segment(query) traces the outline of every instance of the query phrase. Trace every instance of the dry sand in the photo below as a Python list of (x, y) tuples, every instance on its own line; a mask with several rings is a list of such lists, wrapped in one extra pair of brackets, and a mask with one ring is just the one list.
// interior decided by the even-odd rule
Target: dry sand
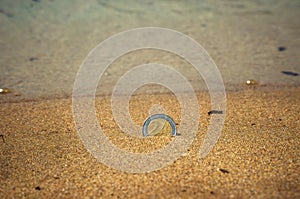
[[(81, 198), (89, 196), (99, 198), (234, 198), (300, 198), (300, 182), (299, 161), (300, 143), (299, 104), (300, 88), (293, 88), (269, 91), (249, 87), (240, 92), (227, 92), (227, 106), (226, 121), (221, 137), (211, 153), (202, 160), (198, 160), (198, 151), (206, 132), (210, 116), (206, 113), (210, 111), (209, 98), (206, 93), (198, 93), (201, 116), (198, 134), (185, 156), (178, 159), (175, 163), (160, 170), (144, 174), (131, 174), (112, 169), (97, 161), (84, 147), (76, 131), (72, 115), (72, 105), (70, 99), (54, 99), (12, 103), (1, 103), (0, 143), (1, 159), (0, 177), (1, 181), (0, 190), (0, 198)], [(132, 140), (124, 139), (119, 140), (120, 130), (111, 122), (111, 113), (106, 111), (109, 99), (104, 97), (97, 97), (97, 107), (100, 123), (111, 140), (118, 146), (130, 151), (152, 150), (168, 142), (170, 138), (159, 136), (149, 139), (149, 143), (136, 142), (132, 148)], [(177, 102), (169, 95), (164, 94), (150, 97), (146, 102), (142, 103), (145, 99), (143, 95), (133, 97), (130, 112), (134, 115), (141, 114), (153, 100), (158, 100), (164, 105), (166, 109), (171, 108), (169, 114), (177, 120), (178, 114), (172, 104)], [(137, 119), (136, 123), (140, 124), (143, 119)]]

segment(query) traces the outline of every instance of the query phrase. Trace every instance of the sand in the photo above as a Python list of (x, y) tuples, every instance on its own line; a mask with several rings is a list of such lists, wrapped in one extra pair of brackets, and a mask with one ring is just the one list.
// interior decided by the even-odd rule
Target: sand
[[(43, 0), (37, 1), (25, 0), (2, 0), (0, 7), (0, 88), (8, 88), (12, 93), (0, 94), (0, 198), (207, 198), (300, 198), (300, 174), (299, 170), (300, 134), (299, 114), (300, 82), (299, 76), (300, 50), (299, 1), (294, 0), (226, 1), (217, 0), (213, 1), (158, 1), (154, 3), (147, 1), (116, 1), (96, 0), (84, 3), (80, 0), (67, 1)], [(211, 116), (208, 113), (211, 109), (205, 83), (190, 65), (176, 55), (154, 49), (146, 49), (130, 53), (114, 61), (106, 71), (99, 82), (97, 93), (96, 106), (99, 123), (104, 130), (107, 137), (118, 147), (131, 152), (144, 153), (159, 149), (169, 143), (173, 138), (165, 135), (148, 138), (143, 140), (131, 137), (123, 133), (113, 120), (109, 95), (119, 78), (131, 68), (138, 65), (153, 62), (172, 66), (188, 79), (197, 93), (201, 113), (196, 137), (187, 151), (174, 163), (159, 170), (143, 174), (126, 173), (112, 168), (98, 161), (84, 146), (77, 132), (72, 113), (72, 102), (71, 98), (76, 75), (81, 64), (91, 50), (101, 42), (118, 33), (132, 29), (151, 26), (174, 29), (191, 37), (204, 47), (219, 68), (227, 93), (227, 107), (225, 124), (220, 138), (208, 156), (199, 161), (198, 152), (206, 134)], [(173, 95), (161, 93), (154, 95), (146, 88), (133, 97), (130, 106), (130, 112), (135, 123), (141, 126), (148, 114), (148, 110), (158, 100), (177, 124), (180, 120), (179, 104)], [(245, 81), (254, 79), (255, 85), (246, 86)]]
[[(300, 143), (299, 104), (300, 88), (279, 89), (267, 90), (249, 87), (245, 87), (241, 92), (227, 92), (227, 108), (225, 125), (220, 138), (210, 154), (199, 161), (198, 153), (208, 126), (210, 106), (208, 94), (204, 92), (198, 94), (199, 105), (201, 109), (200, 125), (196, 138), (185, 155), (181, 157), (174, 163), (159, 170), (144, 174), (130, 174), (113, 169), (97, 161), (85, 148), (76, 131), (72, 115), (72, 102), (70, 98), (62, 99), (36, 100), (24, 102), (8, 103), (1, 103), (0, 143), (1, 159), (0, 177), (1, 181), (0, 192), (0, 198), (42, 198), (82, 198), (86, 197), (107, 198), (295, 198), (300, 197), (300, 186), (299, 159)], [(106, 108), (109, 97), (97, 97), (97, 114), (101, 124), (108, 136), (117, 146), (127, 150), (137, 152), (150, 151), (162, 146), (171, 139), (167, 136), (156, 136), (147, 142), (131, 142), (135, 140), (120, 139), (121, 132), (111, 119), (111, 114)], [(146, 107), (155, 100), (159, 100), (167, 109), (173, 105), (173, 98), (167, 93), (154, 96), (148, 96), (148, 103), (143, 103), (145, 95), (140, 95), (132, 97), (131, 112), (134, 115), (144, 111)], [(175, 108), (169, 114), (177, 121), (178, 116)], [(137, 119), (135, 123), (140, 124), (144, 119)]]

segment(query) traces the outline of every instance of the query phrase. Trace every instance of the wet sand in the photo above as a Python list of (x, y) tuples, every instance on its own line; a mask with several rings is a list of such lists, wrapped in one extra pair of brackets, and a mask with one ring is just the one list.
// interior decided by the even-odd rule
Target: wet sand
[[(85, 197), (110, 198), (235, 198), (300, 198), (300, 187), (299, 156), (300, 148), (300, 109), (299, 105), (300, 87), (276, 90), (265, 90), (249, 87), (245, 87), (241, 92), (227, 92), (227, 108), (225, 125), (221, 137), (209, 155), (202, 160), (198, 160), (198, 150), (201, 145), (208, 126), (210, 106), (207, 93), (198, 93), (198, 98), (201, 111), (199, 130), (196, 138), (184, 156), (179, 158), (175, 163), (160, 170), (144, 174), (131, 174), (112, 169), (97, 161), (84, 147), (76, 131), (72, 115), (72, 104), (71, 99), (54, 99), (0, 104), (1, 121), (0, 126), (0, 160), (1, 164), (0, 173), (0, 198), (24, 197), (29, 198), (81, 198)], [(116, 145), (130, 151), (152, 150), (163, 145), (169, 141), (168, 137), (157, 136), (146, 143), (135, 142), (135, 147), (131, 144), (132, 140), (118, 139), (121, 132), (111, 121), (111, 113), (106, 111), (106, 105), (109, 99), (105, 97), (97, 97), (96, 105), (101, 124), (108, 136)], [(167, 110), (171, 110), (170, 114), (176, 121), (178, 116), (173, 104), (177, 102), (169, 94), (163, 94), (148, 97), (149, 102), (153, 100), (160, 100)], [(144, 95), (139, 95), (132, 98), (131, 111), (133, 116), (145, 111), (149, 103), (144, 102)], [(135, 123), (140, 124), (143, 119), (137, 119)]]

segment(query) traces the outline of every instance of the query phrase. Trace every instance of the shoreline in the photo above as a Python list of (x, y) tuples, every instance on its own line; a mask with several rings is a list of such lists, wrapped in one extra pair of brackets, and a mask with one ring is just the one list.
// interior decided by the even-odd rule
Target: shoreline
[[(0, 104), (10, 103), (33, 102), (38, 102), (46, 100), (55, 100), (72, 99), (72, 94), (67, 94), (67, 93), (63, 95), (59, 94), (55, 95), (48, 95), (33, 97), (26, 97), (22, 98), (22, 94), (14, 91), (11, 91), (11, 93), (5, 94), (1, 94), (0, 97)], [(235, 89), (232, 88), (235, 86), (231, 85), (228, 89), (225, 85), (225, 92), (228, 93), (241, 93), (250, 91), (250, 92), (254, 91), (261, 92), (275, 92), (287, 90), (296, 90), (300, 88), (300, 86), (298, 85), (259, 85), (261, 84), (255, 85), (246, 85), (246, 83), (242, 83)], [(163, 90), (162, 92), (158, 91), (154, 91), (150, 93), (146, 93), (142, 91), (137, 93), (134, 93), (133, 96), (154, 95), (165, 95), (172, 94), (172, 92), (170, 91)], [(104, 92), (106, 93), (100, 95), (96, 93), (95, 97), (99, 98), (104, 97), (104, 98), (109, 97), (113, 94), (110, 92)], [(207, 89), (207, 88), (204, 90), (195, 90), (195, 93), (198, 94), (209, 93)]]

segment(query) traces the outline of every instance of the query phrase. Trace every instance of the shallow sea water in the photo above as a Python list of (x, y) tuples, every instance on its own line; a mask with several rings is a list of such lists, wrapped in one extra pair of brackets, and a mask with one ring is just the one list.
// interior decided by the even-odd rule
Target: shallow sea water
[[(72, 91), (77, 71), (88, 53), (100, 43), (112, 35), (134, 28), (153, 26), (174, 29), (191, 37), (204, 47), (219, 68), (227, 90), (240, 90), (245, 88), (247, 81), (254, 80), (257, 87), (272, 88), (283, 88), (300, 85), (300, 37), (300, 11), (300, 0), (271, 0), (223, 1), (219, 0), (209, 1), (200, 1), (192, 0), (184, 1), (166, 0), (157, 2), (153, 1), (117, 1), (95, 0), (86, 2), (78, 0), (70, 1), (46, 0), (0, 0), (0, 88), (8, 88), (13, 92), (0, 96), (0, 101), (16, 101), (26, 99), (62, 97), (72, 97)], [(127, 71), (136, 64), (149, 63), (154, 60), (157, 62), (161, 61), (179, 70), (191, 83), (196, 91), (206, 89), (205, 84), (199, 74), (195, 73), (191, 66), (171, 54), (159, 51), (143, 50), (122, 57), (111, 65), (99, 83), (97, 94), (102, 95), (110, 94), (116, 81)], [(150, 90), (146, 87), (138, 91), (145, 94)]]

